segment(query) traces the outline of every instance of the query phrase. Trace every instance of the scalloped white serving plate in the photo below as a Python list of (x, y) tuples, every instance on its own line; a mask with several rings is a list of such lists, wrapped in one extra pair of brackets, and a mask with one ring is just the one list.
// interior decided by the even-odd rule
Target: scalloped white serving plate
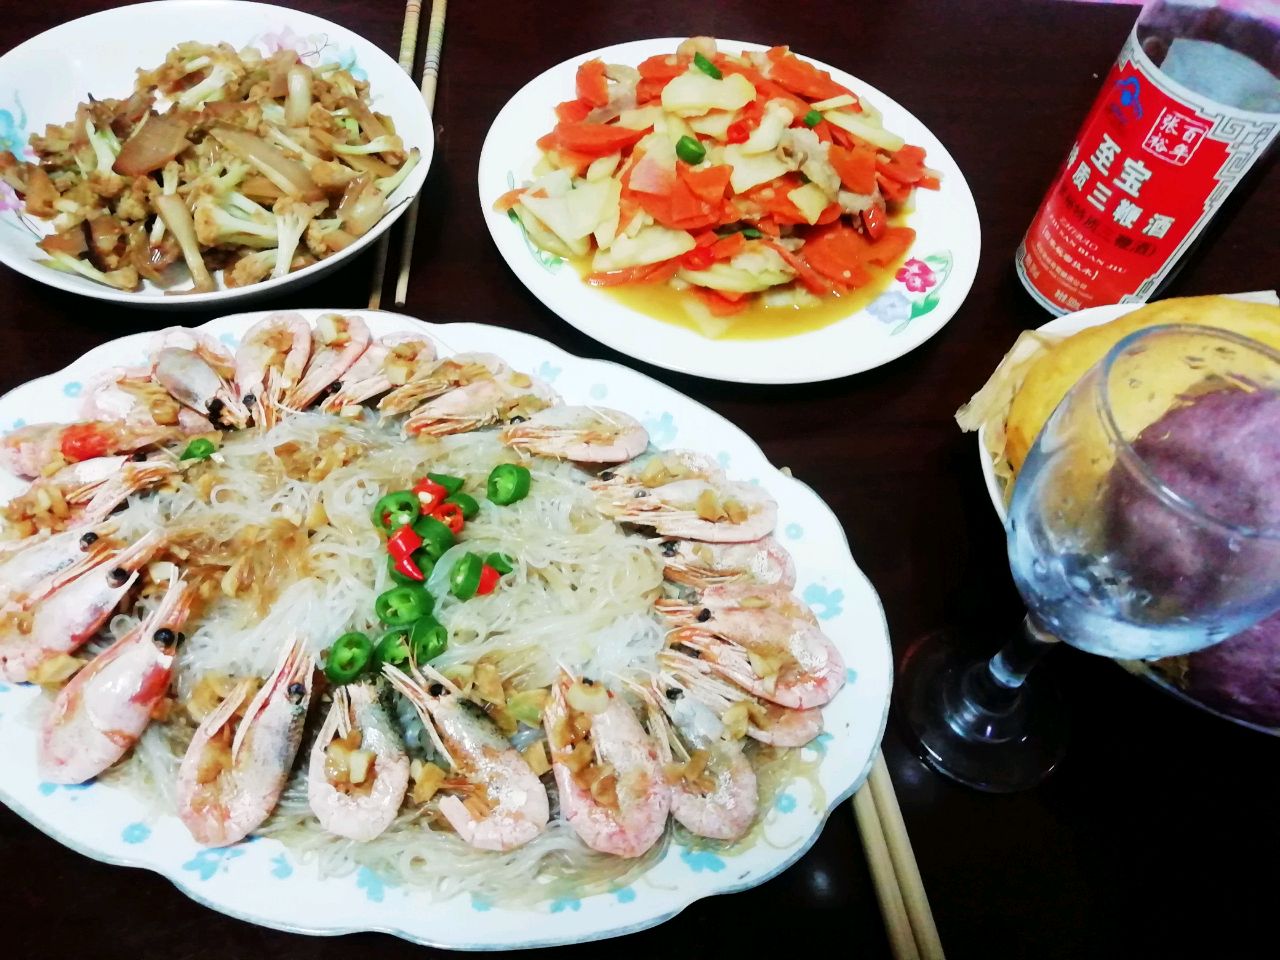
[[(818, 330), (770, 340), (711, 339), (627, 307), (607, 293), (586, 285), (572, 267), (531, 247), (518, 223), (492, 209), (496, 198), (529, 177), (539, 155), (535, 142), (555, 125), (554, 105), (572, 97), (577, 65), (596, 56), (610, 62), (635, 65), (653, 54), (672, 54), (683, 37), (632, 41), (581, 54), (545, 71), (516, 93), (495, 118), (484, 143), (478, 169), (479, 196), (487, 225), (504, 260), (526, 287), (551, 310), (586, 334), (628, 356), (672, 370), (725, 381), (772, 384), (814, 382), (846, 376), (880, 366), (912, 350), (937, 333), (960, 307), (973, 283), (980, 253), (980, 226), (974, 198), (957, 164), (934, 134), (910, 112), (876, 88), (839, 69), (796, 52), (883, 111), (884, 127), (925, 148), (929, 166), (942, 172), (942, 190), (916, 190), (916, 209), (908, 222), (918, 233), (909, 257), (921, 264), (863, 309)], [(722, 50), (766, 50), (765, 45), (719, 39)]]
[(192, 293), (189, 280), (183, 292), (170, 295), (146, 281), (138, 292), (122, 291), (38, 264), (44, 255), (35, 244), (53, 229), (50, 222), (23, 215), (20, 202), (9, 187), (0, 184), (0, 262), (35, 280), (72, 293), (149, 308), (174, 310), (237, 303), (306, 284), (356, 257), (403, 214), (424, 183), (432, 159), (434, 139), (431, 116), (414, 81), (387, 54), (355, 32), (304, 11), (238, 0), (157, 0), (98, 12), (63, 23), (0, 55), (0, 149), (22, 156), (31, 134), (42, 132), (47, 124), (67, 123), (88, 94), (101, 98), (128, 96), (138, 69), (159, 66), (170, 49), (182, 41), (227, 42), (239, 49), (252, 45), (267, 53), (283, 49), (296, 50), (307, 65), (338, 63), (369, 83), (374, 108), (392, 117), (406, 145), (421, 150), (420, 162), (388, 199), (388, 211), (374, 227), (345, 250), (286, 276), (239, 288), (223, 288), (207, 293)]
[[(550, 382), (569, 403), (598, 403), (628, 411), (644, 422), (656, 447), (691, 447), (715, 454), (735, 478), (761, 482), (779, 502), (778, 538), (795, 556), (798, 592), (813, 609), (847, 661), (849, 682), (825, 710), (826, 732), (805, 751), (822, 756), (817, 772), (821, 798), (801, 779), (788, 784), (765, 810), (763, 837), (741, 852), (671, 844), (664, 858), (632, 885), (581, 899), (562, 899), (530, 909), (512, 909), (466, 895), (440, 902), (419, 889), (395, 885), (364, 868), (344, 877), (324, 878), (276, 840), (260, 839), (213, 851), (197, 846), (174, 815), (156, 815), (146, 800), (121, 787), (100, 783), (68, 788), (41, 782), (35, 767), (34, 687), (0, 684), (0, 801), (66, 846), (105, 862), (154, 869), (198, 902), (247, 921), (294, 932), (329, 935), (366, 930), (386, 932), (427, 945), (474, 950), (520, 948), (585, 941), (624, 934), (660, 923), (700, 898), (744, 889), (768, 880), (797, 860), (816, 840), (828, 815), (862, 783), (885, 727), (893, 670), (886, 622), (877, 594), (853, 560), (839, 521), (810, 487), (774, 468), (745, 433), (714, 412), (654, 380), (619, 365), (577, 358), (540, 339), (506, 329), (466, 323), (433, 326), (398, 314), (358, 311), (376, 335), (401, 330), (426, 330), (448, 351), (487, 350)], [(104, 367), (136, 364), (146, 355), (150, 334), (136, 334), (99, 346), (61, 371), (17, 387), (0, 400), (0, 431), (38, 420), (75, 420), (81, 385)], [(200, 327), (232, 346), (262, 312), (220, 318)], [(0, 502), (23, 488), (17, 479), (0, 473)], [(299, 311), (310, 320), (326, 311)]]
[[(1199, 709), (1246, 728), (1274, 736), (1280, 736), (1280, 727), (1269, 727), (1226, 713), (1199, 700), (1178, 686), (1146, 661), (1116, 659), (1115, 663), (1130, 673), (1150, 683), (1174, 697)], [(1040, 326), (1039, 331), (1065, 338), (1084, 329), (1113, 321), (1146, 305), (1135, 303), (1123, 303), (1088, 308), (1058, 317)], [(1004, 485), (994, 470), (994, 464), (986, 449), (984, 429), (980, 429), (976, 435), (983, 478), (994, 509), (1002, 524), (1008, 520)], [(1257, 298), (1255, 294), (1245, 294), (1241, 298)]]

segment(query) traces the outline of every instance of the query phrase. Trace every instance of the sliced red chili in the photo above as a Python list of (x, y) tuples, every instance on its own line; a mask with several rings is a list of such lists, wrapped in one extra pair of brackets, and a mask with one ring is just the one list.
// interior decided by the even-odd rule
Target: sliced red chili
[(450, 495), (447, 488), (428, 477), (420, 480), (413, 486), (412, 492), (418, 496), (421, 506), (422, 512), (429, 514)]
[(406, 554), (395, 559), (394, 570), (409, 580), (420, 582), (425, 581), (425, 575), (410, 554)]
[(726, 139), (729, 144), (738, 144), (746, 142), (749, 138), (750, 134), (750, 130), (748, 126), (745, 122), (739, 121), (730, 124), (726, 131)]
[(445, 524), (455, 536), (463, 529), (465, 520), (462, 507), (455, 503), (446, 502), (439, 505), (431, 511), (431, 516)]
[(486, 563), (482, 567), (478, 586), (476, 590), (476, 595), (486, 595), (492, 593), (496, 588), (499, 582), (501, 575), (499, 571), (495, 568)]
[(388, 539), (387, 544), (388, 552), (397, 559), (406, 558), (423, 545), (423, 539), (409, 524), (398, 528)]
[(681, 256), (681, 265), (689, 270), (700, 271), (708, 269), (714, 261), (714, 256), (709, 247), (696, 247)]

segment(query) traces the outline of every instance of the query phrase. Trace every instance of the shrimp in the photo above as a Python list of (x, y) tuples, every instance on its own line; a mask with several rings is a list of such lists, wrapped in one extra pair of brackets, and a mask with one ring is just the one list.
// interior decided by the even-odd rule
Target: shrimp
[(154, 486), (176, 474), (176, 467), (163, 461), (136, 463), (126, 456), (96, 458), (64, 467), (48, 478), (34, 481), (29, 488), (6, 504), (5, 513), (12, 522), (29, 521), (37, 530), (60, 531), (103, 521), (132, 493)]
[(795, 569), (791, 556), (771, 535), (757, 541), (721, 544), (671, 539), (658, 539), (659, 549), (664, 561), (664, 574), (668, 580), (701, 589), (730, 580), (747, 579), (763, 584), (793, 587), (795, 582)]
[(379, 701), (377, 684), (361, 683), (337, 687), (333, 694), (333, 704), (311, 751), (308, 768), (308, 797), (311, 808), (323, 828), (334, 834), (358, 841), (370, 841), (385, 831), (396, 817), (408, 787), (410, 763), (400, 736)]
[(781, 747), (803, 747), (823, 732), (823, 722), (821, 708), (791, 709), (759, 699), (739, 688), (713, 675), (711, 665), (675, 650), (666, 650), (659, 653), (660, 680), (668, 698), (675, 692), (689, 695), (712, 710), (725, 726), (736, 730), (741, 729), (747, 736), (764, 743)]
[(57, 575), (66, 573), (62, 580), (68, 580), (98, 562), (102, 553), (110, 548), (107, 538), (115, 531), (115, 524), (100, 524), (87, 531), (67, 530), (53, 534), (45, 532), (23, 541), (6, 550), (0, 558), (0, 583), (4, 592), (0, 592), (0, 606), (24, 609), (28, 604), (21, 602), (37, 585), (48, 582), (46, 591), (33, 599), (41, 599), (60, 584)]
[(12, 612), (0, 620), (0, 679), (16, 682), (26, 682), (44, 662), (76, 651), (102, 627), (137, 581), (140, 570), (164, 543), (163, 535), (153, 531), (123, 550), (90, 554), (90, 559), (62, 569), (32, 588), (32, 594), (39, 598), (21, 613)]
[(102, 481), (84, 484), (68, 493), (66, 500), (74, 508), (71, 526), (100, 523), (109, 516), (134, 493), (156, 487), (180, 473), (176, 464), (159, 460), (137, 462), (127, 462), (112, 476)]
[(345, 316), (334, 314), (325, 314), (318, 319), (313, 335), (311, 354), (303, 375), (294, 387), (286, 392), (282, 400), (283, 406), (296, 410), (306, 409), (328, 389), (341, 387), (340, 379), (359, 359), (370, 346), (371, 334), (365, 321), (357, 315)]
[(265, 821), (277, 804), (299, 747), (312, 691), (314, 663), (299, 639), (286, 643), (275, 669), (242, 711), (257, 681), (251, 677), (240, 682), (216, 710), (208, 715), (197, 730), (178, 770), (178, 815), (198, 842), (210, 846), (225, 846), (238, 842)]
[(147, 424), (133, 424), (125, 421), (91, 420), (71, 424), (55, 423), (32, 424), (10, 432), (0, 442), (0, 466), (21, 477), (34, 478), (59, 469), (67, 464), (115, 454), (136, 451), (146, 447), (182, 439), (187, 435), (181, 427)]
[(107, 371), (86, 386), (79, 414), (85, 419), (117, 421), (146, 426), (178, 426), (187, 434), (211, 431), (213, 427), (209, 420), (194, 411), (183, 408), (164, 386), (154, 380), (148, 370), (137, 371), (123, 368), (115, 368)]
[(405, 421), (404, 428), (407, 435), (423, 434), (438, 436), (467, 432), (497, 423), (523, 419), (557, 402), (559, 398), (548, 385), (523, 373), (510, 371), (491, 379), (477, 381), (457, 388), (422, 405)]
[(195, 589), (175, 574), (157, 608), (132, 630), (89, 663), (63, 687), (43, 723), (38, 750), (38, 765), (42, 778), (53, 783), (81, 783), (96, 776), (118, 761), (143, 733), (151, 719), (153, 710), (169, 689), (175, 651), (195, 597)]
[(697, 451), (675, 449), (655, 452), (601, 472), (596, 479), (588, 484), (588, 488), (597, 493), (607, 493), (613, 498), (624, 500), (635, 495), (635, 491), (641, 489), (650, 490), (680, 480), (704, 480), (711, 483), (719, 483), (727, 479), (718, 461)]
[(648, 447), (648, 433), (638, 421), (623, 412), (601, 408), (582, 406), (559, 406), (540, 411), (523, 423), (511, 425), (501, 432), (502, 441), (521, 452), (585, 463), (617, 463), (630, 460)]
[(672, 690), (673, 695), (652, 686), (639, 691), (647, 706), (650, 731), (657, 740), (659, 753), (671, 783), (671, 812), (673, 817), (695, 835), (720, 840), (736, 840), (745, 835), (754, 821), (758, 808), (758, 780), (738, 741), (726, 738), (724, 724), (709, 708)]
[(257, 426), (267, 428), (273, 425), (285, 394), (296, 386), (302, 377), (311, 354), (312, 346), (311, 327), (301, 315), (290, 313), (273, 313), (257, 322), (246, 332), (236, 353), (234, 382), (238, 398), (248, 410)]
[(153, 377), (176, 400), (189, 410), (208, 418), (209, 422), (217, 426), (238, 429), (245, 428), (249, 419), (249, 411), (236, 394), (235, 389), (229, 381), (222, 376), (210, 361), (198, 351), (181, 347), (169, 346), (159, 350), (154, 356)]
[(561, 813), (586, 845), (600, 852), (628, 858), (638, 857), (654, 845), (663, 834), (671, 802), (670, 791), (664, 779), (657, 746), (645, 732), (631, 708), (618, 696), (602, 686), (564, 674), (553, 686), (542, 717), (551, 751), (553, 772), (558, 787)]
[(436, 358), (436, 350), (431, 340), (419, 334), (387, 334), (371, 345), (347, 371), (338, 390), (329, 396), (321, 405), (326, 412), (338, 413), (386, 393), (396, 387), (406, 384), (421, 371), (433, 366)]
[(455, 774), (478, 789), (465, 801), (455, 795), (443, 796), (439, 802), (440, 812), (466, 844), (485, 850), (510, 851), (528, 843), (545, 830), (551, 812), (545, 787), (528, 764), (483, 712), (461, 696), (459, 690), (429, 668), (411, 668), (409, 675), (387, 664), (382, 671), (394, 688), (410, 702)]
[(424, 403), (450, 390), (484, 380), (490, 380), (497, 376), (509, 372), (510, 368), (503, 359), (493, 354), (469, 352), (454, 355), (416, 369), (409, 380), (392, 391), (379, 402), (378, 408), (385, 417), (408, 413)]
[(776, 525), (778, 505), (769, 495), (756, 485), (726, 481), (715, 483), (697, 478), (676, 481), (651, 489), (606, 488), (598, 492), (597, 503), (602, 512), (616, 520), (653, 527), (661, 536), (721, 543), (734, 543), (760, 540), (770, 534)]
[(812, 613), (785, 588), (742, 581), (712, 586), (702, 593), (697, 604), (661, 599), (655, 605), (676, 627), (668, 642), (697, 651), (720, 675), (757, 696), (786, 707), (802, 709), (824, 706), (842, 687), (845, 679), (844, 661), (838, 649), (818, 627)]

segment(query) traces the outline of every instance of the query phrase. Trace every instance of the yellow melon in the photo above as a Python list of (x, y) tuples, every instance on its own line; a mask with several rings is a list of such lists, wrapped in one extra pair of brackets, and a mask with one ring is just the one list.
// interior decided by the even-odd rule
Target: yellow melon
[[(1261, 342), (1280, 350), (1280, 307), (1240, 301), (1220, 296), (1206, 296), (1165, 300), (1145, 306), (1108, 323), (1085, 329), (1055, 344), (1033, 363), (1012, 402), (1007, 419), (1005, 452), (1014, 471), (1019, 469), (1037, 435), (1058, 404), (1076, 382), (1124, 337), (1140, 329), (1164, 324), (1191, 324), (1228, 330)], [(1170, 378), (1186, 376), (1185, 364), (1169, 363), (1163, 367)], [(1128, 419), (1121, 410), (1116, 412), (1119, 419)], [(1169, 388), (1157, 392), (1170, 395)], [(1154, 365), (1159, 367), (1158, 358), (1153, 356)], [(1132, 411), (1140, 419), (1143, 413)]]

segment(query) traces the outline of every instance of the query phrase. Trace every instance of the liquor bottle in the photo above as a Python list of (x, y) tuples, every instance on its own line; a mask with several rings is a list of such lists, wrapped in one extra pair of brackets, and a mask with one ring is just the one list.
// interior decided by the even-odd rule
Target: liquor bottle
[[(1280, 131), (1280, 0), (1152, 0), (1144, 8), (1018, 250), (1014, 266), (1033, 299), (1055, 314), (1111, 303), (1147, 301), (1166, 282), (1226, 198), (1263, 156)], [(1269, 237), (1268, 259), (1277, 252), (1275, 227)]]

